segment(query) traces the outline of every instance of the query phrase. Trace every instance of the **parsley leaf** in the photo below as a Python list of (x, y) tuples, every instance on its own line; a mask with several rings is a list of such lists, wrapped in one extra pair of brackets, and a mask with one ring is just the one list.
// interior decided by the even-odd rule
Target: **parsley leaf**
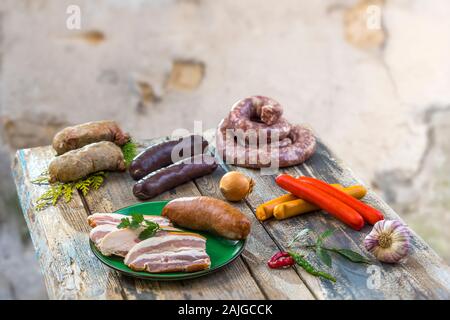
[(141, 223), (144, 221), (144, 217), (143, 214), (135, 213), (134, 213), (130, 216), (132, 216), (132, 220), (135, 221), (140, 224)]
[(119, 229), (128, 228), (130, 225), (130, 220), (127, 218), (122, 218), (121, 221), (117, 227)]
[(160, 230), (160, 228), (158, 224), (156, 223), (153, 224), (155, 225), (150, 225), (139, 234), (139, 238), (140, 240), (144, 240), (148, 238), (153, 237), (156, 233), (156, 232)]
[(121, 221), (117, 227), (119, 229), (129, 228), (130, 229), (135, 230), (139, 228), (143, 228), (143, 229), (138, 236), (140, 240), (144, 240), (153, 236), (161, 229), (158, 223), (149, 220), (145, 220), (143, 214), (132, 214), (131, 218), (122, 218)]

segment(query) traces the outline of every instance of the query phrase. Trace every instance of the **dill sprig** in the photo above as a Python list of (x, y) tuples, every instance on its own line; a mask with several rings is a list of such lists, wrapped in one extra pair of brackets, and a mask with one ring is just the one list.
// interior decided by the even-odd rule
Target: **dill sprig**
[(49, 188), (36, 200), (35, 205), (36, 210), (40, 211), (50, 206), (55, 206), (62, 197), (66, 203), (70, 202), (73, 198), (73, 193), (78, 189), (85, 197), (92, 189), (97, 191), (103, 183), (107, 173), (100, 171), (74, 182), (65, 183), (57, 182), (49, 184), (49, 179), (48, 172), (44, 172), (37, 178), (31, 181), (33, 184), (42, 185), (49, 185)]

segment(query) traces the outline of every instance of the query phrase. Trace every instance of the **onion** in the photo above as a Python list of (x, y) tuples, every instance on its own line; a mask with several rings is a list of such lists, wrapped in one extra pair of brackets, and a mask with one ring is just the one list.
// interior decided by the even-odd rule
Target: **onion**
[(232, 171), (227, 173), (221, 178), (220, 183), (220, 189), (225, 198), (230, 201), (239, 201), (243, 199), (250, 193), (251, 193), (254, 185), (254, 181), (250, 178), (239, 172), (235, 171)]

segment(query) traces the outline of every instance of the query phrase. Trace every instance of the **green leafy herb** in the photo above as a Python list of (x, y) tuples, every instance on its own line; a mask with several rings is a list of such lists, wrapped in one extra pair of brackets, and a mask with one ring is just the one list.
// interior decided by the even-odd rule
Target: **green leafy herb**
[(334, 230), (329, 229), (327, 230), (320, 235), (319, 234), (318, 240), (320, 239), (322, 243), (323, 241), (323, 240), (327, 238), (333, 234), (334, 232)]
[(329, 253), (324, 248), (320, 246), (316, 246), (316, 253), (319, 258), (326, 266), (331, 267), (332, 265), (332, 259)]
[(371, 263), (370, 260), (369, 260), (361, 255), (351, 250), (347, 249), (340, 249), (330, 248), (326, 248), (326, 250), (334, 252), (351, 261), (355, 263), (364, 263), (369, 264)]
[(161, 229), (159, 224), (149, 220), (145, 220), (142, 214), (135, 213), (131, 215), (131, 218), (122, 218), (120, 224), (116, 227), (120, 229), (129, 228), (134, 230), (142, 227), (143, 229), (138, 236), (140, 240), (144, 240), (148, 238), (152, 237)]
[(332, 259), (330, 255), (327, 251), (327, 250), (323, 248), (323, 241), (327, 238), (332, 235), (334, 231), (329, 229), (319, 235), (316, 241), (315, 247), (315, 251), (320, 260), (327, 266), (330, 267), (332, 266)]
[(306, 228), (298, 232), (294, 237), (289, 243), (287, 246), (289, 248), (296, 242), (300, 239), (306, 237), (310, 231), (310, 229)]
[(106, 176), (106, 172), (97, 172), (75, 182), (65, 183), (58, 182), (50, 184), (49, 179), (48, 172), (44, 172), (37, 178), (31, 181), (33, 184), (42, 185), (47, 185), (50, 187), (35, 201), (35, 207), (37, 211), (43, 210), (49, 206), (55, 206), (62, 197), (66, 203), (70, 202), (73, 198), (73, 193), (78, 189), (83, 195), (87, 195), (91, 189), (97, 190), (104, 182)]
[(130, 227), (130, 222), (129, 218), (122, 218), (120, 223), (117, 226), (118, 229), (121, 229)]
[(148, 224), (146, 229), (145, 229), (139, 234), (139, 238), (140, 240), (144, 240), (148, 238), (152, 237), (160, 230), (160, 226), (156, 223), (155, 222), (151, 222), (151, 224)]
[(121, 147), (125, 162), (127, 167), (131, 164), (132, 160), (136, 157), (137, 153), (137, 145), (134, 141), (130, 140)]
[(336, 279), (331, 275), (327, 273), (317, 269), (313, 266), (300, 254), (290, 251), (289, 252), (289, 253), (296, 263), (309, 273), (315, 276), (321, 277), (329, 280), (336, 283)]
[(141, 224), (144, 220), (144, 216), (141, 214), (133, 213), (132, 216), (132, 220), (138, 223), (139, 224)]
[[(314, 244), (310, 245), (303, 245), (304, 248), (313, 249), (318, 257), (326, 266), (331, 267), (332, 265), (332, 257), (329, 253), (334, 253), (339, 255), (344, 258), (354, 263), (365, 263), (370, 264), (370, 260), (369, 260), (358, 253), (349, 249), (343, 248), (332, 248), (324, 246), (326, 239), (330, 237), (334, 232), (334, 230), (327, 230), (318, 236)], [(305, 236), (309, 231), (309, 229), (304, 229), (298, 232), (287, 246), (288, 248), (292, 247), (293, 243), (305, 237)]]

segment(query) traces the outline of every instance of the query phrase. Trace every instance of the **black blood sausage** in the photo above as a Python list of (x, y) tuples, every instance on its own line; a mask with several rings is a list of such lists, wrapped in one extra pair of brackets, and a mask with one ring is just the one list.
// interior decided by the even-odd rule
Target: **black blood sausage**
[(199, 135), (193, 135), (185, 137), (179, 139), (162, 142), (149, 147), (134, 158), (129, 167), (129, 173), (134, 180), (138, 180), (150, 173), (174, 163), (172, 159), (172, 153), (175, 148), (176, 161), (196, 155), (204, 152), (208, 145), (208, 142)]
[(200, 177), (211, 173), (216, 169), (218, 165), (213, 157), (208, 155), (195, 155), (197, 156), (182, 160), (171, 165), (149, 174), (134, 184), (133, 193), (137, 198), (144, 200), (152, 198), (162, 193), (178, 186), (182, 184)]

